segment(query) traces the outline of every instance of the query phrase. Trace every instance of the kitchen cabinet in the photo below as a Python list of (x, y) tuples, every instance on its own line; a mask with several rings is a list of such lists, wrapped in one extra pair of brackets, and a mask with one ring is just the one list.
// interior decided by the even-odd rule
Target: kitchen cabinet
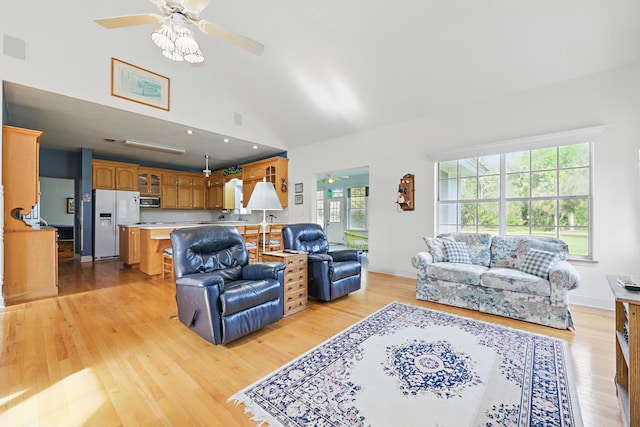
[(3, 290), (6, 303), (13, 303), (58, 295), (58, 254), (56, 242), (58, 234), (54, 228), (46, 228), (37, 230), (17, 231), (6, 232), (4, 236), (5, 252), (5, 269)]
[(205, 178), (201, 175), (191, 174), (193, 175), (177, 175), (177, 207), (184, 209), (205, 209)]
[(161, 178), (162, 182), (161, 203), (161, 208), (178, 208), (177, 181), (177, 174), (163, 173)]
[(7, 126), (3, 126), (3, 142), (2, 146), (3, 162), (2, 180), (4, 187), (4, 230), (31, 230), (31, 227), (19, 218), (20, 214), (28, 214), (38, 202), (39, 198), (39, 151), (42, 132)]
[(3, 126), (2, 161), (2, 176), (4, 187), (4, 282), (2, 288), (3, 295), (7, 303), (11, 303), (58, 295), (58, 278), (57, 263), (58, 259), (57, 240), (57, 232), (55, 228), (34, 229), (23, 221), (19, 214), (28, 214), (38, 201), (39, 191), (39, 151), (42, 132), (7, 126)]
[(120, 258), (124, 264), (129, 265), (140, 263), (140, 231), (139, 227), (135, 227), (119, 226)]
[(161, 195), (161, 171), (153, 169), (148, 169), (138, 168), (138, 176), (137, 180), (138, 184), (138, 190), (142, 196), (150, 196), (157, 197)]
[(249, 164), (242, 167), (247, 169), (245, 181), (243, 181), (243, 196), (246, 205), (249, 200), (256, 183), (264, 179), (273, 184), (281, 204), (284, 208), (288, 206), (288, 159), (277, 156), (272, 158)]
[(93, 173), (92, 172), (93, 184), (93, 189), (112, 189), (132, 191), (138, 191), (138, 180), (137, 171), (138, 165), (134, 164), (101, 160), (94, 159), (92, 163)]
[(210, 176), (206, 181), (206, 186), (205, 205), (206, 209), (223, 209), (224, 195), (224, 179), (221, 171), (213, 172)]

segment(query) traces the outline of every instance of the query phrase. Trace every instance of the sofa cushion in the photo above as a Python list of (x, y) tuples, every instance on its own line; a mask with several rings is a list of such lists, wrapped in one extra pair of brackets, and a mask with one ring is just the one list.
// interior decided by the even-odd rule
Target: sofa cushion
[(483, 273), (487, 271), (487, 267), (473, 264), (464, 264), (444, 262), (440, 263), (429, 264), (426, 269), (427, 276), (433, 279), (467, 284), (470, 285), (476, 285), (480, 284), (480, 278)]
[(452, 263), (471, 264), (471, 259), (467, 247), (466, 243), (447, 240), (443, 240), (445, 250), (447, 257), (447, 261)]
[(516, 267), (521, 266), (525, 257), (530, 249), (535, 249), (550, 252), (556, 254), (558, 260), (566, 260), (568, 257), (568, 245), (560, 240), (556, 242), (530, 238), (521, 240), (516, 250), (516, 254), (517, 262)]
[(433, 258), (433, 262), (446, 262), (447, 258), (443, 241), (443, 239), (438, 237), (425, 237), (423, 238)]
[(480, 285), (489, 288), (508, 290), (515, 292), (544, 296), (551, 296), (551, 290), (550, 282), (544, 279), (521, 271), (517, 269), (509, 268), (491, 268), (481, 275), (480, 280)]
[(457, 232), (455, 233), (445, 233), (437, 236), (438, 238), (445, 239), (451, 239), (460, 242), (466, 243), (472, 264), (482, 265), (489, 267), (491, 256), (490, 251), (490, 247), (492, 239), (491, 235), (487, 233), (463, 233)]
[(527, 252), (518, 268), (522, 271), (545, 279), (548, 279), (550, 268), (558, 261), (558, 255), (552, 252), (534, 249), (529, 249)]
[(568, 246), (561, 240), (555, 238), (543, 236), (504, 236), (494, 236), (491, 241), (491, 258), (490, 267), (507, 268), (517, 268), (520, 263), (518, 257), (518, 250), (524, 255), (529, 248), (533, 248), (553, 252), (559, 253), (559, 259), (566, 259), (568, 256)]

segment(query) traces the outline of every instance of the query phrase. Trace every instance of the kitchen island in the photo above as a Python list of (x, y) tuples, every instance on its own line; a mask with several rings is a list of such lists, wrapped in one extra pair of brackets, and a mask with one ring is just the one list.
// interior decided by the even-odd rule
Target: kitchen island
[(148, 275), (154, 276), (162, 274), (162, 263), (163, 253), (165, 249), (171, 246), (170, 237), (170, 233), (177, 229), (192, 227), (211, 226), (229, 226), (260, 225), (241, 221), (228, 221), (211, 223), (207, 222), (191, 223), (167, 223), (145, 224), (138, 224), (130, 225), (130, 227), (139, 227), (140, 245), (140, 271)]

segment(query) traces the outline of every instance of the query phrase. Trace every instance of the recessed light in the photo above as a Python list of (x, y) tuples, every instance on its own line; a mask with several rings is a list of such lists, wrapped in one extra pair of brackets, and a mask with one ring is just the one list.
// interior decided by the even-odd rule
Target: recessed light
[(224, 138), (224, 142), (227, 143), (229, 142), (229, 138)]
[(254, 149), (258, 149), (258, 146), (257, 145), (253, 145), (252, 149), (253, 148)]
[(193, 130), (189, 129), (188, 128), (187, 132), (190, 136), (191, 135), (194, 133)]

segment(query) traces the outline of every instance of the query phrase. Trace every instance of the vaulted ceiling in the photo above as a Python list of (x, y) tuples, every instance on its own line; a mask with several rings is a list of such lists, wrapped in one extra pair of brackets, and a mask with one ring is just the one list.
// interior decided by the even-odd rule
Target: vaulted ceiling
[[(211, 110), (209, 122), (195, 117), (192, 123), (184, 123), (185, 112), (165, 117), (154, 111), (148, 120), (131, 111), (114, 112), (119, 127), (108, 136), (100, 125), (82, 126), (107, 117), (104, 108), (121, 110), (119, 102), (103, 105), (71, 97), (72, 106), (54, 101), (46, 94), (13, 84), (6, 92), (9, 120), (18, 125), (45, 122), (49, 135), (67, 135), (50, 142), (52, 146), (72, 149), (80, 144), (108, 154), (121, 154), (103, 142), (105, 136), (163, 141), (163, 135), (172, 135), (168, 145), (187, 147), (188, 156), (159, 155), (158, 161), (201, 167), (204, 149), (186, 138), (185, 127), (194, 127), (209, 139), (213, 157), (225, 151), (228, 155), (219, 161), (229, 163), (235, 159), (254, 158), (372, 128), (474, 105), (493, 99), (550, 85), (637, 61), (640, 50), (640, 3), (636, 0), (539, 0), (535, 2), (487, 0), (213, 0), (200, 16), (265, 44), (265, 51), (258, 57), (195, 30), (206, 60), (203, 64), (174, 63), (164, 58), (149, 36), (157, 24), (107, 30), (94, 23), (97, 18), (158, 11), (149, 0), (114, 0), (107, 2), (39, 1), (11, 2), (0, 18), (4, 33), (27, 41), (35, 53), (46, 45), (55, 50), (60, 42), (75, 39), (83, 47), (125, 59), (137, 64), (151, 64), (159, 74), (170, 75), (177, 106)], [(96, 60), (96, 52), (65, 52), (59, 60), (72, 62)], [(224, 121), (240, 112), (251, 129), (236, 129)], [(61, 103), (74, 110), (75, 126), (67, 123), (69, 115), (55, 110)], [(220, 142), (226, 136), (238, 141), (237, 152)], [(45, 97), (29, 105), (28, 99)], [(189, 93), (189, 100), (180, 99), (181, 94)], [(57, 119), (46, 121), (47, 113)], [(44, 33), (51, 30), (50, 41)], [(22, 23), (17, 17), (27, 15)]]

